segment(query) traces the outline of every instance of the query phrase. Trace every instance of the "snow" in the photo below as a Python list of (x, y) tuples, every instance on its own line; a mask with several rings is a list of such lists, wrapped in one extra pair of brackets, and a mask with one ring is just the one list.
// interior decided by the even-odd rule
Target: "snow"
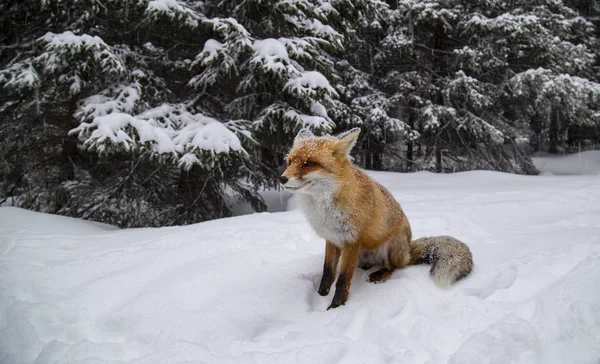
[(91, 36), (87, 34), (76, 35), (70, 31), (66, 31), (62, 33), (57, 34), (49, 32), (40, 38), (40, 41), (46, 42), (49, 49), (56, 49), (73, 48), (80, 50), (83, 48), (98, 48), (96, 49), (108, 48), (107, 44), (99, 36)]
[(433, 129), (437, 128), (441, 125), (437, 115), (438, 114), (436, 109), (434, 105), (428, 105), (421, 110), (422, 114), (425, 119), (424, 122), (425, 123), (424, 127), (426, 130), (429, 129)]
[(239, 151), (242, 149), (240, 140), (228, 129), (220, 122), (215, 121), (207, 124), (200, 129), (199, 131), (195, 132), (192, 141), (188, 144), (188, 148), (195, 149), (210, 150), (216, 153), (227, 153), (231, 150), (235, 151)]
[[(280, 190), (270, 189), (259, 193), (267, 206), (267, 210), (270, 212), (279, 212), (284, 211), (288, 208), (291, 195)], [(254, 212), (250, 203), (238, 197), (238, 199), (232, 202), (232, 212), (234, 216), (253, 214)]]
[[(290, 59), (285, 44), (276, 39), (270, 38), (260, 40), (255, 40), (253, 44), (254, 54), (250, 62), (256, 64), (260, 64), (265, 71), (279, 73), (286, 73), (288, 69), (288, 65), (290, 64)], [(290, 65), (290, 69), (295, 70), (294, 74), (300, 72)]]
[(340, 14), (339, 13), (333, 6), (329, 1), (325, 1), (321, 2), (318, 8), (318, 11), (319, 15), (325, 16), (329, 16), (334, 15), (332, 16), (337, 16)]
[[(514, 91), (517, 95), (521, 95), (529, 93), (535, 96), (538, 107), (543, 107), (560, 102), (562, 107), (570, 114), (576, 114), (588, 102), (595, 102), (600, 96), (600, 83), (593, 82), (585, 79), (567, 74), (555, 74), (552, 70), (541, 68), (532, 69), (516, 74), (509, 82), (513, 85)], [(586, 118), (581, 115), (577, 115), (577, 119), (573, 122), (580, 125), (591, 125), (594, 123), (588, 118)]]
[(288, 81), (285, 87), (285, 89), (289, 90), (296, 94), (302, 95), (307, 94), (316, 94), (317, 90), (321, 89), (336, 97), (339, 96), (335, 90), (324, 75), (317, 71), (305, 71), (298, 77), (293, 78)]
[[(94, 65), (84, 58), (89, 57), (101, 67), (103, 73), (117, 75), (123, 73), (126, 69), (124, 60), (114, 52), (113, 48), (105, 43), (99, 36), (93, 36), (86, 34), (77, 35), (70, 31), (66, 31), (58, 34), (48, 32), (37, 40), (44, 44), (44, 52), (34, 59), (34, 63), (38, 63), (42, 65), (46, 74), (60, 74), (63, 78), (68, 74), (74, 73), (76, 75), (81, 72), (87, 72)], [(75, 86), (71, 85), (71, 89), (79, 92), (76, 88), (82, 86), (76, 84), (82, 80), (76, 80)], [(73, 61), (77, 58), (78, 62)], [(84, 59), (80, 60), (83, 55)]]
[(316, 115), (324, 117), (328, 117), (327, 111), (325, 107), (319, 102), (315, 101), (311, 101), (311, 112)]
[[(136, 81), (129, 85), (118, 85), (102, 92), (84, 99), (78, 111), (79, 116), (94, 117), (103, 116), (116, 111), (131, 113), (136, 105), (141, 100), (141, 85)], [(115, 94), (115, 97), (110, 97), (109, 94)]]
[(517, 15), (510, 13), (505, 13), (493, 18), (488, 18), (479, 14), (474, 15), (469, 20), (465, 22), (465, 27), (468, 28), (474, 26), (484, 29), (498, 29), (503, 31), (508, 35), (515, 38), (528, 31), (533, 29), (538, 30), (541, 26), (541, 19), (534, 15)]
[(285, 45), (277, 39), (268, 38), (261, 40), (256, 40), (254, 43), (255, 56), (265, 57), (272, 57), (281, 59), (289, 62), (289, 57)]
[(285, 117), (289, 119), (294, 120), (300, 127), (304, 128), (306, 127), (319, 130), (332, 130), (334, 126), (333, 121), (328, 117), (308, 115), (299, 113), (292, 109), (290, 109), (285, 112)]
[[(135, 87), (117, 88), (118, 95), (115, 99), (102, 95), (95, 95), (85, 100), (78, 114), (79, 117), (93, 119), (89, 122), (84, 122), (70, 132), (84, 138), (86, 144), (92, 146), (102, 152), (106, 147), (106, 141), (129, 150), (140, 144), (148, 144), (151, 151), (158, 154), (180, 154), (185, 152), (204, 151), (214, 154), (236, 152), (244, 152), (241, 142), (235, 132), (217, 120), (199, 113), (193, 114), (187, 110), (185, 106), (180, 104), (163, 104), (134, 116), (127, 113), (132, 111), (139, 96)], [(187, 153), (179, 159), (179, 165), (188, 168), (195, 164), (202, 164), (202, 160)], [(138, 143), (133, 140), (137, 139)]]
[(134, 148), (137, 143), (124, 131), (132, 127), (135, 131), (136, 137), (142, 145), (148, 142), (152, 144), (154, 153), (175, 153), (176, 146), (173, 142), (168, 129), (158, 128), (150, 122), (136, 118), (128, 114), (117, 112), (111, 114), (95, 117), (91, 124), (84, 123), (74, 131), (84, 131), (88, 128), (95, 128), (87, 140), (86, 144), (95, 144), (97, 149), (101, 152), (105, 150), (105, 141), (108, 141), (116, 145), (120, 145), (127, 150)]
[(322, 88), (327, 89), (331, 88), (330, 84), (326, 77), (317, 71), (308, 71), (303, 73), (300, 82), (302, 86), (313, 88)]
[(320, 20), (316, 19), (305, 19), (301, 27), (306, 30), (311, 31), (315, 36), (320, 37), (329, 41), (335, 46), (342, 47), (342, 42), (343, 36), (332, 27), (328, 25), (323, 24)]
[[(414, 236), (450, 234), (468, 243), (474, 255), (475, 267), (471, 275), (446, 291), (437, 288), (428, 275), (429, 266), (414, 266), (395, 272), (387, 283), (375, 285), (366, 282), (369, 273), (357, 269), (347, 305), (327, 311), (332, 295), (323, 298), (317, 294), (325, 243), (311, 230), (292, 197), (285, 212), (252, 214), (180, 227), (119, 230), (106, 225), (8, 207), (0, 207), (0, 363), (7, 363), (300, 363), (450, 363), (597, 364), (600, 353), (600, 185), (598, 174), (525, 176), (483, 171), (438, 175), (426, 172), (407, 174), (370, 172), (399, 199), (412, 225)], [(598, 152), (587, 152), (581, 158), (598, 158)]]
[(230, 17), (226, 18), (213, 18), (204, 20), (205, 23), (213, 26), (213, 30), (223, 34), (227, 39), (226, 32), (232, 32), (234, 38), (242, 38), (244, 42), (250, 38), (250, 33), (246, 30), (244, 26), (238, 22), (235, 18)]
[(594, 150), (573, 154), (560, 156), (547, 154), (539, 154), (531, 158), (532, 159), (537, 169), (543, 174), (566, 175), (598, 175), (600, 171), (600, 151)]
[(207, 65), (219, 58), (219, 54), (223, 52), (223, 44), (215, 39), (210, 39), (205, 42), (202, 52), (200, 53), (200, 57), (202, 57), (202, 65)]
[(31, 58), (28, 58), (23, 61), (17, 62), (0, 71), (0, 85), (4, 84), (5, 87), (18, 89), (22, 88), (27, 89), (32, 89), (40, 84), (40, 79), (39, 75), (33, 66)]
[(318, 53), (318, 52), (313, 44), (311, 44), (311, 41), (315, 42), (314, 38), (307, 37), (303, 38), (287, 38), (281, 37), (276, 40), (286, 46), (287, 54), (297, 59), (313, 59), (312, 53)]
[(171, 18), (182, 18), (185, 20), (185, 24), (193, 28), (197, 27), (199, 25), (198, 20), (201, 17), (184, 3), (176, 0), (152, 0), (154, 1), (149, 1), (145, 12), (152, 17), (158, 18), (159, 15), (164, 15)]

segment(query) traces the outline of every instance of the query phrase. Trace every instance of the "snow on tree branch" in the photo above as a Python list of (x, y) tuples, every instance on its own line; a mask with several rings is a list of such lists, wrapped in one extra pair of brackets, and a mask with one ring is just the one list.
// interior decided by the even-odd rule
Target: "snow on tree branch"
[(34, 63), (38, 64), (45, 74), (57, 76), (56, 80), (61, 84), (68, 85), (70, 94), (74, 95), (79, 93), (87, 84), (94, 81), (87, 79), (94, 78), (93, 74), (100, 73), (105, 77), (123, 74), (126, 69), (124, 60), (118, 55), (99, 37), (86, 34), (76, 35), (69, 30), (59, 34), (48, 32), (38, 40), (44, 45), (44, 52), (34, 59)]
[(146, 7), (146, 14), (151, 20), (156, 20), (161, 16), (165, 16), (174, 20), (179, 21), (183, 20), (184, 24), (193, 28), (198, 27), (200, 21), (203, 17), (183, 2), (176, 0), (151, 0)]
[[(302, 128), (308, 128), (314, 130), (322, 130), (326, 132), (333, 130), (334, 124), (327, 114), (322, 114), (323, 110), (317, 105), (313, 105), (313, 108), (322, 115), (310, 115), (301, 113), (282, 102), (277, 102), (265, 108), (254, 123), (254, 127), (258, 129), (264, 128), (274, 123), (280, 126), (285, 132), (292, 133)], [(281, 123), (275, 123), (277, 119)]]
[[(110, 74), (122, 73), (125, 69), (124, 63), (100, 37), (86, 34), (75, 35), (70, 30), (59, 34), (49, 32), (38, 40), (45, 44), (45, 52), (36, 58), (36, 61), (41, 63), (47, 73), (56, 73), (72, 67), (71, 60), (78, 55), (82, 56), (86, 56), (92, 61), (97, 62), (103, 72)], [(78, 66), (81, 70), (92, 66), (86, 62)]]
[(283, 77), (286, 77), (288, 73), (291, 75), (297, 75), (300, 71), (292, 64), (286, 48), (285, 44), (276, 39), (268, 38), (267, 39), (254, 41), (253, 46), (254, 53), (249, 62), (252, 65), (261, 67), (266, 73), (273, 73)]
[(550, 70), (542, 68), (536, 68), (517, 74), (508, 83), (516, 95), (533, 99), (538, 112), (555, 110), (566, 118), (576, 124), (593, 126), (597, 121), (596, 115), (600, 110), (600, 84), (586, 79), (566, 74), (557, 74)]
[(340, 97), (336, 91), (330, 84), (326, 77), (317, 71), (307, 71), (298, 76), (288, 80), (284, 88), (287, 91), (300, 97), (317, 97), (319, 94), (324, 93), (333, 97)]
[(489, 90), (486, 90), (485, 85), (480, 81), (472, 77), (467, 76), (463, 71), (459, 71), (455, 74), (455, 78), (450, 81), (447, 87), (443, 92), (444, 96), (448, 102), (454, 105), (463, 107), (467, 106), (476, 110), (482, 110), (491, 105), (493, 101)]
[(231, 129), (225, 124), (201, 113), (190, 113), (184, 104), (164, 104), (135, 115), (130, 115), (137, 96), (135, 87), (119, 87), (118, 95), (115, 100), (105, 96), (94, 96), (85, 100), (78, 116), (92, 121), (82, 123), (69, 133), (79, 135), (87, 148), (103, 153), (109, 153), (114, 149), (127, 151), (146, 150), (155, 155), (169, 155), (181, 166), (189, 169), (194, 163), (209, 169), (214, 166), (213, 157), (223, 154), (238, 153), (245, 153), (238, 135), (240, 132), (235, 127)]
[(16, 62), (4, 69), (0, 70), (0, 84), (9, 89), (16, 90), (30, 90), (40, 86), (40, 76), (34, 67), (31, 58), (27, 58), (21, 61)]

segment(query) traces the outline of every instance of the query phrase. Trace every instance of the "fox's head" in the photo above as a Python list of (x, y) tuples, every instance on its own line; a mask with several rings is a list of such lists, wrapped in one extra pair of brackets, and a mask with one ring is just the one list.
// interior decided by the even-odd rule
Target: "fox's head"
[(295, 138), (294, 143), (286, 158), (287, 168), (279, 179), (285, 189), (293, 193), (306, 193), (311, 194), (332, 192), (339, 184), (339, 178), (350, 162), (350, 152), (356, 143), (360, 130), (356, 128), (336, 136), (316, 137), (307, 129), (302, 129)]

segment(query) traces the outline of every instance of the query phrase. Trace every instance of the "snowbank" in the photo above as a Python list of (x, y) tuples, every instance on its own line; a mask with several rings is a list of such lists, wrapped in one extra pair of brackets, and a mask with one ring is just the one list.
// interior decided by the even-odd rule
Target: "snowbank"
[(562, 156), (543, 154), (538, 155), (532, 158), (535, 165), (541, 173), (545, 174), (566, 175), (595, 175), (600, 174), (600, 150), (595, 150), (593, 151), (587, 151), (579, 153), (566, 155)]
[(348, 304), (327, 312), (331, 298), (316, 294), (322, 267), (324, 244), (310, 229), (300, 211), (254, 214), (182, 227), (121, 230), (89, 222), (6, 207), (0, 209), (0, 363), (358, 363), (450, 363), (597, 364), (600, 351), (600, 181), (597, 176), (521, 176), (490, 172), (468, 172), (442, 176), (426, 172), (410, 174), (373, 173), (401, 202), (411, 222), (415, 236), (451, 234), (470, 244), (476, 264), (472, 275), (449, 290), (439, 290), (428, 276), (428, 266), (416, 266), (395, 272), (388, 282), (376, 286), (365, 282), (369, 272), (357, 270)]
[[(267, 207), (267, 212), (280, 212), (288, 210), (288, 204), (291, 197), (291, 193), (281, 190), (264, 190), (259, 193), (263, 199)], [(245, 215), (255, 213), (250, 203), (241, 199), (234, 201), (232, 208), (232, 212), (234, 216)]]

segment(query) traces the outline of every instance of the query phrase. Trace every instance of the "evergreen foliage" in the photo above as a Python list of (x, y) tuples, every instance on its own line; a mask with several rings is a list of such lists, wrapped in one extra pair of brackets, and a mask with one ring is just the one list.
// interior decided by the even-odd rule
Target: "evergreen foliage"
[(230, 215), (233, 201), (246, 200), (258, 211), (266, 209), (258, 190), (277, 187), (277, 177), (286, 151), (299, 129), (308, 128), (317, 134), (337, 132), (354, 127), (362, 128), (355, 161), (368, 169), (404, 171), (489, 169), (520, 173), (537, 173), (528, 156), (531, 151), (559, 152), (600, 142), (600, 6), (594, 1), (517, 0), (513, 1), (391, 0), (386, 3), (375, 0), (256, 0), (232, 1), (146, 0), (139, 1), (9, 0), (0, 4), (0, 179), (0, 200), (27, 208), (102, 221), (122, 226), (155, 226), (188, 223)]

